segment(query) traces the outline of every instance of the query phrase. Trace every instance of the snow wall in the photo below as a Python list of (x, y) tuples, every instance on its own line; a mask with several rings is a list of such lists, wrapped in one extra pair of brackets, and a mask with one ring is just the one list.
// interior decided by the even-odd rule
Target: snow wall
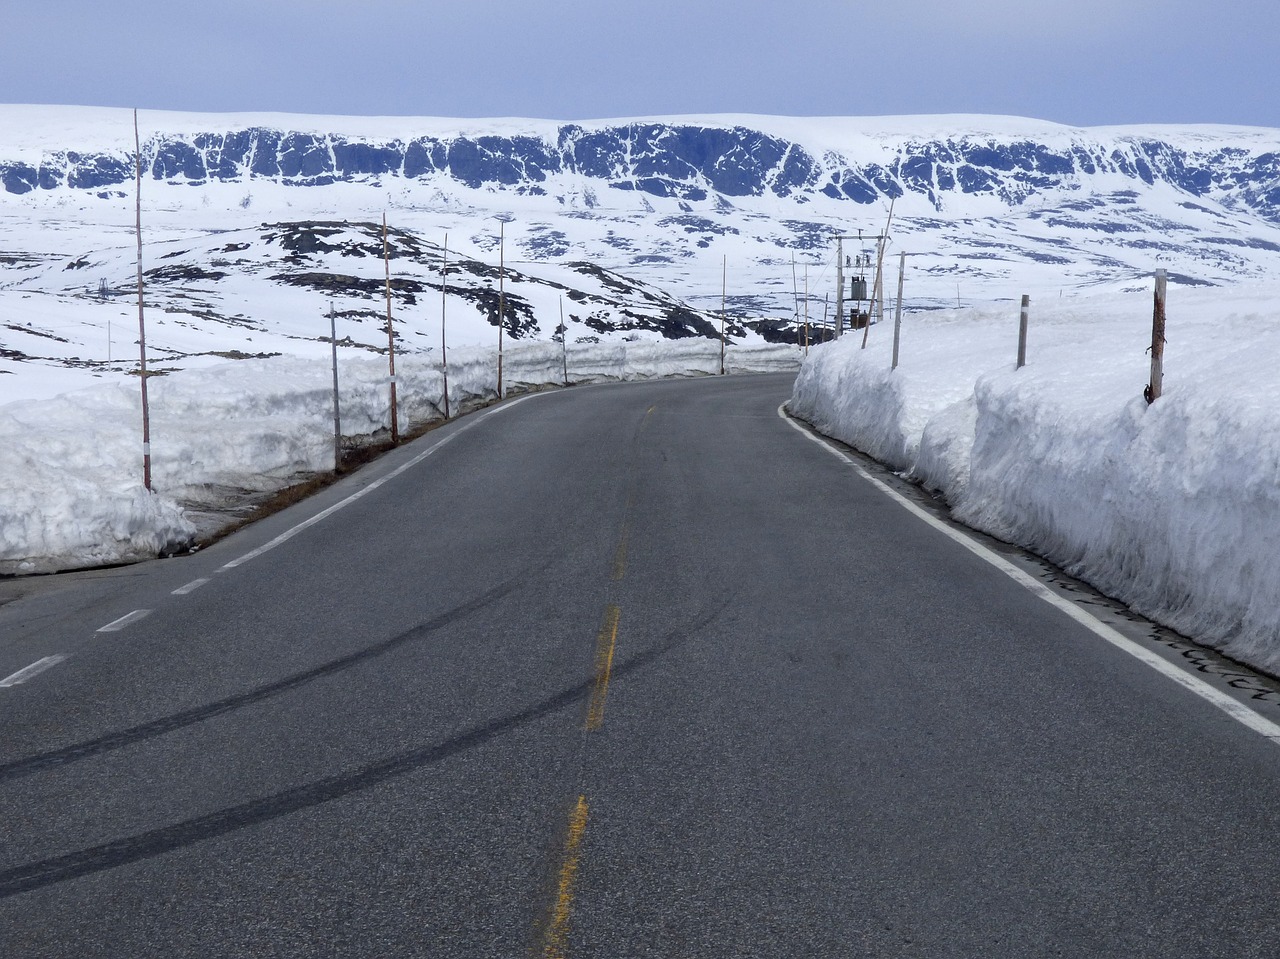
[[(148, 379), (154, 493), (147, 493), (142, 482), (140, 391), (135, 383), (106, 385), (66, 393), (52, 399), (11, 402), (0, 407), (0, 574), (40, 572), (150, 558), (188, 546), (197, 530), (181, 506), (218, 511), (248, 492), (269, 492), (333, 468), (332, 368), (328, 362), (284, 357), (231, 362), (207, 369), (182, 371)], [(719, 373), (720, 341), (694, 340), (680, 342), (598, 344), (568, 348), (568, 368), (571, 384)], [(388, 429), (390, 409), (386, 358), (339, 360), (340, 406), (343, 438), (368, 441)], [(421, 355), (401, 354), (396, 363), (399, 420), (405, 430), (443, 416), (443, 375), (438, 363)], [(458, 348), (449, 352), (449, 392), (452, 413), (496, 397), (496, 351)], [(504, 387), (509, 393), (563, 384), (564, 357), (559, 344), (514, 344), (504, 351)], [(794, 372), (801, 359), (796, 346), (729, 346), (727, 372)]]
[(1163, 396), (1149, 407), (1142, 394), (1150, 376), (1151, 294), (1032, 303), (1028, 366), (1016, 371), (1018, 303), (906, 317), (903, 323), (900, 365), (891, 371), (892, 323), (874, 325), (864, 351), (861, 332), (811, 350), (800, 372), (789, 407), (792, 413), (945, 496), (957, 520), (1029, 549), (1154, 620), (1274, 674), (1280, 673), (1280, 310), (1270, 295), (1170, 289)]

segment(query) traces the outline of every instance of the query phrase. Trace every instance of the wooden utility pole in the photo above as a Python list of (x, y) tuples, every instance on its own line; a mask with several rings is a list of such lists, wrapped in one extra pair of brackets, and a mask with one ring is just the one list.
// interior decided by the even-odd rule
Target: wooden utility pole
[(899, 361), (899, 349), (902, 314), (902, 304), (905, 269), (905, 252), (900, 252), (900, 264), (895, 311), (894, 333), (891, 369), (896, 369)]
[(498, 318), (498, 333), (497, 394), (499, 399), (503, 399), (503, 335), (505, 304), (504, 284), (505, 272), (504, 238), (505, 220), (500, 220), (500, 280)]
[(134, 113), (136, 167), (136, 226), (137, 248), (137, 288), (139, 327), (141, 402), (143, 433), (143, 458), (144, 486), (149, 492), (152, 488), (147, 365), (144, 311), (144, 289), (142, 263), (142, 237), (140, 197), (142, 173), (142, 161), (138, 128), (137, 109)]
[(843, 273), (844, 259), (842, 247), (843, 237), (837, 236), (837, 291), (835, 321), (835, 331), (834, 336), (837, 338), (842, 335), (843, 325), (844, 277)]
[(398, 444), (399, 437), (398, 428), (398, 410), (395, 365), (395, 351), (392, 312), (391, 286), (389, 264), (389, 247), (386, 215), (384, 211), (383, 218), (384, 261), (386, 279), (386, 311), (389, 348), (390, 415), (391, 439), (393, 445)]
[(341, 472), (341, 432), (336, 334), (336, 322), (332, 300), (329, 309), (331, 332), (334, 427), (334, 474)]
[(1162, 395), (1163, 363), (1163, 350), (1165, 342), (1167, 275), (1166, 270), (1162, 268), (1156, 271), (1155, 278), (1154, 308), (1151, 353), (1151, 380), (1145, 392), (1146, 401), (1151, 404)]
[(1026, 353), (1029, 319), (1029, 310), (1030, 296), (1024, 294), (1021, 298), (1019, 328), (1019, 337), (1016, 369), (1020, 369), (1026, 365)]
[(861, 346), (864, 350), (867, 345), (873, 310), (877, 310), (878, 321), (883, 321), (883, 299), (884, 295), (883, 280), (883, 259), (891, 226), (895, 201), (891, 200), (885, 231), (877, 238), (877, 255), (875, 276), (871, 299), (868, 303), (868, 315)]
[(725, 337), (725, 321), (727, 290), (727, 254), (722, 259), (722, 298), (721, 323), (720, 375), (725, 375), (725, 365), (726, 344)]
[(444, 238), (441, 269), (442, 285), (441, 340), (444, 415), (446, 420), (450, 418), (447, 353), (446, 348), (445, 319), (447, 296), (447, 274), (446, 270), (447, 258), (447, 232)]

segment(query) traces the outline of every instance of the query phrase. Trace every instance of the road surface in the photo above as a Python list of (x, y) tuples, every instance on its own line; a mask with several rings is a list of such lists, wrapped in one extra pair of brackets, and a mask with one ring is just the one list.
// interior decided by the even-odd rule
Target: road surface
[[(425, 956), (440, 957), (1251, 957), (1277, 954), (1280, 748), (1263, 733), (1106, 640), (982, 555), (925, 521), (778, 415), (790, 378), (763, 375), (606, 386), (530, 396), (454, 421), (298, 505), (190, 557), (8, 586), (31, 595), (0, 606), (0, 798), (0, 955), (11, 957)], [(1280, 705), (1217, 682), (1224, 694), (1275, 721)]]

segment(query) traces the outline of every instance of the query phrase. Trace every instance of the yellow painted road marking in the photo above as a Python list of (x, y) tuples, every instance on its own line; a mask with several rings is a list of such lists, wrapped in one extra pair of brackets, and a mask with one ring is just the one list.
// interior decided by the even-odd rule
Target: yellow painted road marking
[(600, 729), (603, 723), (604, 709), (608, 690), (620, 616), (620, 608), (610, 603), (606, 608), (605, 619), (598, 634), (595, 658), (595, 680), (589, 704), (586, 726), (587, 731), (594, 731)]
[(571, 816), (560, 868), (557, 892), (544, 941), (544, 959), (565, 959), (567, 953), (569, 926), (574, 893), (574, 885), (580, 858), (580, 848), (588, 817), (588, 805), (584, 796), (580, 795)]

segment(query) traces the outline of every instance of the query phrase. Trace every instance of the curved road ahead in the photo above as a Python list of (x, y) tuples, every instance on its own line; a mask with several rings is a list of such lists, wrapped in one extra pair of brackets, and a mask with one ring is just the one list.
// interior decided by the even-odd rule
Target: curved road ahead
[[(0, 723), (0, 954), (9, 957), (425, 956), (440, 957), (1274, 957), (1280, 928), (1275, 841), (1280, 837), (1280, 747), (1262, 733), (1111, 643), (909, 509), (779, 416), (789, 377), (728, 377), (586, 388), (523, 398), (444, 426), (303, 503), (188, 558), (9, 586), (32, 594), (0, 607)], [(1280, 719), (1280, 707), (1262, 696), (1257, 713)]]

